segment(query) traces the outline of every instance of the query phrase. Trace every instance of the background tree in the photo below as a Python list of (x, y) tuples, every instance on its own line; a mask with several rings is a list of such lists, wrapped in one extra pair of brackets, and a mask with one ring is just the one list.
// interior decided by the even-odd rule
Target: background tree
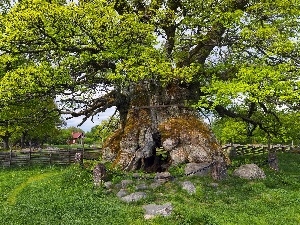
[(300, 130), (299, 128), (300, 116), (299, 112), (285, 112), (277, 113), (280, 123), (274, 124), (276, 126), (273, 128), (275, 135), (272, 133), (267, 133), (257, 127), (250, 126), (246, 123), (235, 119), (226, 117), (220, 118), (215, 119), (212, 124), (212, 129), (218, 140), (223, 144), (229, 143), (248, 144), (266, 144), (270, 141), (271, 144), (291, 144), (298, 145), (300, 140)]
[(3, 141), (3, 145), (4, 149), (9, 149), (9, 140), (13, 135), (16, 142), (18, 136), (20, 146), (25, 148), (25, 142), (29, 143), (35, 140), (35, 142), (43, 143), (46, 137), (58, 127), (61, 125), (62, 121), (60, 115), (54, 102), (52, 99), (31, 99), (27, 102), (16, 102), (12, 104), (5, 106), (0, 109), (0, 120), (2, 121), (0, 124), (0, 136)]
[(88, 144), (93, 144), (97, 143), (98, 144), (102, 147), (106, 139), (113, 134), (114, 131), (118, 129), (120, 125), (120, 121), (119, 117), (114, 115), (105, 120), (101, 121), (101, 123), (91, 128), (91, 131), (87, 132), (85, 136), (85, 143)]
[(223, 116), (238, 118), (253, 127), (257, 127), (268, 134), (277, 135), (273, 123), (279, 124), (278, 109), (283, 106), (293, 110), (299, 110), (299, 19), (300, 9), (298, 1), (267, 0), (263, 2), (254, 0), (244, 0), (200, 1), (196, 0), (140, 1), (79, 1), (75, 3), (64, 4), (60, 1), (23, 0), (14, 6), (8, 13), (1, 16), (0, 49), (2, 53), (0, 60), (5, 65), (19, 57), (26, 59), (18, 68), (6, 72), (2, 80), (0, 96), (3, 101), (8, 103), (12, 97), (19, 99), (44, 95), (53, 97), (57, 94), (64, 94), (64, 112), (77, 116), (91, 117), (115, 105), (119, 112), (122, 127), (111, 137), (106, 146), (107, 157), (114, 160), (125, 169), (133, 169), (151, 166), (150, 161), (143, 165), (144, 159), (153, 159), (156, 153), (155, 148), (162, 147), (169, 153), (173, 162), (212, 161), (216, 155), (221, 154), (216, 142), (211, 136), (209, 131), (199, 119), (196, 110), (206, 109)]
[(227, 118), (223, 118), (215, 119), (212, 125), (212, 129), (217, 138), (220, 142), (221, 144), (236, 143), (242, 144), (246, 143), (250, 139), (247, 135), (247, 131), (246, 126), (247, 124), (241, 121), (237, 121), (231, 118)]
[(83, 133), (85, 132), (80, 128), (73, 126), (70, 127), (64, 128), (59, 129), (57, 133), (54, 137), (51, 137), (51, 144), (58, 145), (65, 145), (69, 144), (69, 142), (72, 138), (72, 133), (80, 132)]

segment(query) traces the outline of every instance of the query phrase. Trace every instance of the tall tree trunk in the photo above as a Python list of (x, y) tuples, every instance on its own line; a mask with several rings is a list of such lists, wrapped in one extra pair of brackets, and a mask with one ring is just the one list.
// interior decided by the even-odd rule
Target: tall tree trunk
[[(171, 165), (192, 162), (213, 162), (215, 155), (222, 155), (222, 151), (207, 125), (199, 118), (195, 110), (185, 106), (185, 102), (189, 97), (190, 93), (188, 88), (175, 84), (165, 87), (161, 87), (153, 85), (144, 86), (142, 85), (136, 87), (131, 99), (129, 109), (125, 120), (122, 127), (118, 130), (104, 143), (103, 152), (103, 159), (113, 161), (115, 165), (127, 170), (131, 170), (142, 169), (146, 171), (164, 171)], [(158, 152), (163, 153), (161, 156)]]
[(10, 135), (9, 134), (5, 134), (5, 135), (1, 137), (3, 141), (3, 147), (5, 150), (9, 149), (9, 141)]
[(25, 132), (22, 132), (22, 134), (20, 142), (20, 146), (21, 148), (25, 148), (25, 142), (27, 134), (27, 131), (23, 131)]

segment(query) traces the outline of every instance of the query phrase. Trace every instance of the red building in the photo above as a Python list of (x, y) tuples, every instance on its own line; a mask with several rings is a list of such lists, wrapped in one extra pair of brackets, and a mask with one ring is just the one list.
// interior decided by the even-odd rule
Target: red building
[(72, 139), (70, 140), (70, 144), (74, 144), (78, 143), (76, 144), (81, 144), (83, 143), (84, 133), (80, 132), (72, 132)]

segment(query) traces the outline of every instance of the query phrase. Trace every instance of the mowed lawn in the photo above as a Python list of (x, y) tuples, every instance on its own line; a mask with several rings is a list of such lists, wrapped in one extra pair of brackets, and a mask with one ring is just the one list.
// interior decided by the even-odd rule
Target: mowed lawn
[[(122, 224), (219, 224), (235, 224), (239, 225), (268, 224), (300, 224), (300, 154), (290, 153), (279, 153), (280, 172), (270, 171), (267, 166), (262, 166), (268, 177), (264, 180), (248, 181), (231, 176), (231, 169), (227, 180), (217, 182), (219, 186), (210, 185), (214, 182), (210, 177), (198, 178), (194, 177), (190, 178), (181, 177), (182, 168), (172, 168), (171, 173), (175, 176), (179, 176), (174, 181), (166, 183), (156, 189), (146, 189), (147, 198), (137, 203), (122, 203), (116, 195), (117, 189), (110, 191), (103, 188), (94, 188), (90, 171), (76, 166), (64, 167), (50, 167), (44, 168), (36, 167), (28, 168), (0, 169), (0, 225), (35, 224)], [(150, 220), (145, 220), (142, 206), (150, 203), (163, 204), (170, 201), (173, 207), (173, 211), (170, 217), (160, 217)], [(187, 179), (191, 180), (197, 188), (196, 194), (191, 195), (182, 189), (180, 183)], [(132, 174), (126, 174), (116, 171), (111, 171), (110, 179), (115, 185), (123, 179), (129, 179)], [(133, 185), (128, 191), (134, 191)], [(154, 182), (148, 179), (147, 183)], [(262, 156), (259, 160), (263, 160)]]

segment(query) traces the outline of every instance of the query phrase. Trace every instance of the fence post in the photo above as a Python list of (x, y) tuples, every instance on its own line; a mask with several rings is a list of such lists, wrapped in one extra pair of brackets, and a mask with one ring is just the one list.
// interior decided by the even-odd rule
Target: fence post
[(81, 161), (82, 159), (81, 164), (83, 167), (84, 155), (84, 142), (83, 137), (81, 137), (82, 151), (82, 158)]
[(10, 152), (9, 163), (9, 167), (11, 167), (12, 159), (12, 148), (10, 146)]
[(68, 149), (68, 163), (70, 166), (71, 162), (71, 158), (70, 149)]
[(81, 155), (82, 153), (80, 163), (83, 168), (84, 156), (84, 148), (82, 148), (82, 152)]
[(210, 165), (212, 166), (211, 171), (211, 175), (214, 180), (221, 180), (225, 179), (227, 175), (227, 171), (226, 162), (225, 162), (223, 157), (221, 156), (216, 156), (214, 159), (213, 163)]
[(229, 156), (231, 159), (237, 156), (237, 152), (235, 147), (232, 142), (230, 148)]
[(276, 153), (276, 148), (271, 148), (273, 149), (269, 149), (268, 157), (268, 161), (270, 168), (276, 171), (279, 171), (278, 163), (278, 159)]
[(29, 158), (29, 164), (31, 164), (31, 147), (30, 145)]
[(50, 151), (49, 158), (49, 164), (52, 165), (52, 153)]
[(264, 146), (263, 147), (263, 154), (268, 153), (269, 149), (268, 151), (268, 147)]

